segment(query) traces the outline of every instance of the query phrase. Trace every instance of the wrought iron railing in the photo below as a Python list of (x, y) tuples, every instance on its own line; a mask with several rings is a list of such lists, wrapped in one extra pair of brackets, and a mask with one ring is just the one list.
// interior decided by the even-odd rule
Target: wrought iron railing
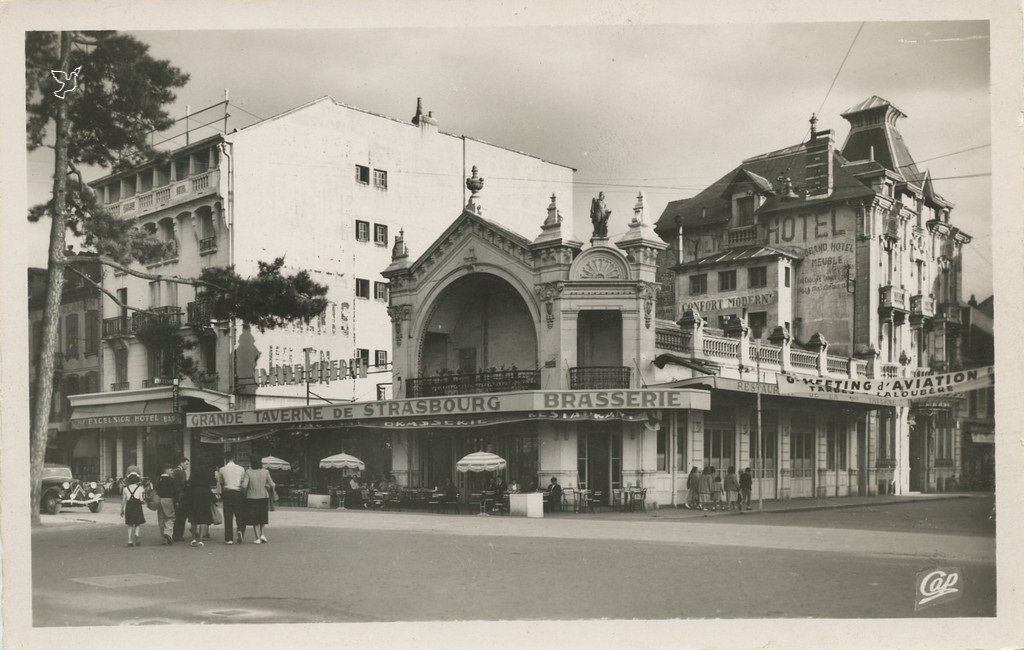
[(212, 305), (210, 301), (205, 299), (200, 299), (188, 303), (186, 307), (187, 323), (191, 325), (207, 325), (212, 319)]
[(179, 307), (169, 306), (158, 307), (145, 311), (138, 312), (132, 315), (130, 330), (133, 335), (140, 329), (156, 321), (167, 322), (179, 326), (181, 325), (181, 313)]
[(448, 373), (430, 377), (413, 378), (406, 381), (406, 397), (425, 397), (482, 393), (496, 393), (540, 389), (540, 370), (522, 370), (514, 369), (512, 370), (499, 370), (475, 373)]
[(109, 338), (120, 336), (127, 336), (129, 333), (129, 320), (127, 316), (123, 317), (105, 318), (102, 323), (102, 337)]
[(216, 235), (212, 237), (204, 238), (199, 241), (199, 249), (200, 253), (215, 251), (217, 248), (217, 240)]
[(631, 371), (630, 367), (604, 367), (578, 367), (570, 368), (570, 389), (626, 389), (630, 388)]
[(128, 380), (123, 382), (115, 382), (111, 384), (111, 391), (121, 391), (129, 389), (129, 384)]

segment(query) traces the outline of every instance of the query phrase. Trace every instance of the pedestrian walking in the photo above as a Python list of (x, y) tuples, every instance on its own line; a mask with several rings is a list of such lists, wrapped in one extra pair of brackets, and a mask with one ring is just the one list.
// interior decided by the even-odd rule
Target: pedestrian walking
[(187, 492), (190, 462), (188, 458), (182, 458), (179, 463), (173, 470), (173, 476), (178, 486), (179, 494), (183, 497), (178, 500), (175, 513), (175, 517), (172, 537), (173, 541), (184, 541), (184, 531), (187, 516), (186, 501), (185, 497)]
[(234, 462), (234, 453), (229, 453), (224, 456), (225, 465), (217, 471), (217, 482), (221, 490), (223, 505), (224, 535), (225, 543), (230, 545), (235, 543), (233, 523), (245, 504), (244, 495), (241, 489), (241, 484), (245, 470)]
[(173, 475), (174, 466), (168, 463), (163, 467), (163, 472), (156, 482), (155, 488), (159, 501), (157, 510), (158, 522), (164, 545), (173, 545), (172, 533), (179, 502), (182, 496), (178, 488), (178, 484)]
[(712, 504), (712, 509), (716, 511), (720, 510), (723, 506), (723, 484), (721, 475), (718, 472), (716, 468), (711, 468), (712, 478), (713, 476), (711, 500)]
[(699, 509), (699, 490), (700, 474), (697, 466), (693, 466), (687, 477), (686, 485), (687, 491), (686, 501), (683, 506), (688, 509)]
[(210, 489), (216, 484), (214, 473), (206, 467), (197, 465), (189, 480), (185, 499), (192, 538), (190, 545), (194, 547), (204, 545), (203, 539), (209, 538), (209, 527), (213, 522), (212, 508), (216, 507), (214, 496)]
[(713, 483), (713, 469), (708, 465), (703, 471), (700, 477), (699, 484), (699, 510), (706, 510), (711, 508), (711, 495)]
[(128, 547), (139, 547), (139, 528), (145, 521), (143, 506), (143, 500), (146, 493), (140, 477), (136, 472), (126, 476), (126, 484), (122, 491), (121, 508), (121, 514), (128, 528)]
[(239, 542), (244, 541), (244, 532), (246, 524), (252, 526), (255, 538), (254, 544), (268, 543), (264, 532), (264, 528), (268, 523), (268, 515), (270, 496), (275, 487), (273, 480), (268, 470), (262, 467), (261, 461), (257, 458), (253, 458), (251, 462), (252, 466), (244, 471), (241, 483), (241, 487), (245, 494), (245, 517), (239, 527)]
[(740, 497), (740, 487), (736, 471), (735, 466), (728, 467), (724, 483), (725, 494), (727, 503), (727, 508), (731, 511), (735, 506), (737, 509), (741, 508)]
[(746, 508), (749, 512), (751, 506), (752, 482), (751, 468), (747, 467), (739, 477), (740, 495), (740, 511), (741, 515), (745, 504)]

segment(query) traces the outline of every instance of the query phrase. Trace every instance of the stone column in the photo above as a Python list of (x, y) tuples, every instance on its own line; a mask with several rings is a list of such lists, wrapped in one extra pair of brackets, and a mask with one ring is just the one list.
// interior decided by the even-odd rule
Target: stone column
[(678, 322), (681, 330), (685, 333), (689, 333), (691, 338), (690, 345), (690, 352), (689, 357), (692, 359), (701, 359), (704, 357), (703, 352), (703, 337), (704, 323), (699, 313), (694, 309), (688, 309), (683, 312), (682, 316)]
[(144, 452), (143, 437), (144, 435), (141, 429), (136, 429), (135, 441), (136, 443), (136, 462), (139, 468), (140, 473), (144, 476), (146, 475), (144, 464)]
[(405, 487), (410, 487), (410, 472), (412, 456), (412, 452), (411, 448), (412, 444), (411, 440), (414, 434), (409, 431), (397, 431), (391, 433), (392, 461), (390, 472), (395, 478), (398, 485)]
[(117, 431), (115, 434), (115, 461), (116, 477), (124, 477), (123, 450), (123, 439), (121, 431)]
[(740, 354), (738, 360), (741, 368), (749, 368), (753, 365), (751, 361), (749, 339), (749, 327), (744, 318), (732, 314), (724, 329), (726, 336), (738, 339), (739, 343), (738, 349)]
[(791, 333), (783, 326), (776, 326), (772, 331), (768, 338), (770, 343), (780, 347), (780, 363), (782, 372), (789, 372), (791, 369), (790, 352), (791, 348)]
[(808, 342), (808, 349), (814, 352), (818, 355), (818, 371), (821, 376), (827, 374), (827, 351), (829, 344), (825, 337), (818, 333), (814, 333)]
[(791, 429), (792, 410), (781, 410), (778, 415), (778, 430), (777, 467), (778, 465), (777, 498), (788, 501), (790, 495), (791, 487), (791, 463), (790, 459)]

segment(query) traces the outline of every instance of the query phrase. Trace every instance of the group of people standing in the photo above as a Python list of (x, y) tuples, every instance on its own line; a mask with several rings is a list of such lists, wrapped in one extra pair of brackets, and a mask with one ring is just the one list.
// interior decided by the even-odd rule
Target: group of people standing
[(687, 478), (687, 497), (684, 507), (688, 509), (707, 510), (730, 510), (737, 509), (742, 515), (743, 509), (750, 510), (752, 483), (751, 467), (746, 468), (738, 477), (734, 466), (728, 467), (724, 480), (716, 468), (707, 465), (701, 473), (694, 465)]
[[(235, 462), (234, 455), (227, 455), (223, 466), (215, 471), (210, 467), (198, 465), (190, 472), (190, 460), (183, 457), (177, 466), (166, 463), (161, 474), (152, 485), (144, 484), (137, 466), (129, 466), (122, 491), (121, 514), (129, 530), (128, 547), (140, 546), (139, 529), (146, 522), (143, 504), (156, 511), (162, 544), (171, 545), (176, 541), (184, 541), (186, 518), (190, 524), (191, 546), (204, 546), (204, 540), (210, 539), (209, 527), (223, 521), (225, 544), (243, 543), (247, 526), (252, 527), (256, 544), (267, 543), (265, 528), (274, 495), (275, 485), (270, 475), (257, 458), (251, 459), (251, 467), (243, 468)], [(218, 508), (215, 490), (219, 490), (223, 504), (223, 516)]]

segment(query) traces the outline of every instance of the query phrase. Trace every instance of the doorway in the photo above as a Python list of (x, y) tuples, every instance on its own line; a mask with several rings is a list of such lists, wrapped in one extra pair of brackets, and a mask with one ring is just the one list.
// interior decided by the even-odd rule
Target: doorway
[(909, 489), (913, 492), (926, 492), (926, 462), (928, 421), (926, 417), (918, 414), (913, 425), (910, 426), (909, 437)]
[(622, 435), (618, 425), (602, 423), (581, 423), (578, 428), (577, 442), (578, 448), (578, 468), (579, 484), (587, 489), (603, 492), (601, 501), (607, 505), (613, 490), (622, 488)]

